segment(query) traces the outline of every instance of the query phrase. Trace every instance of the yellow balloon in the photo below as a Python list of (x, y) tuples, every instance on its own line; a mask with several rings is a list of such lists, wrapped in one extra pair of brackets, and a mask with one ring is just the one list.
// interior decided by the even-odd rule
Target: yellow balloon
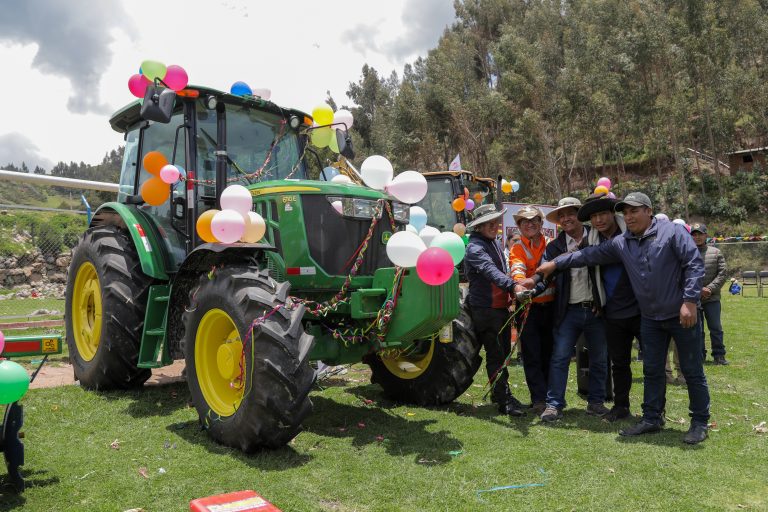
[(310, 138), (313, 145), (319, 148), (323, 148), (328, 146), (333, 132), (330, 127), (322, 127), (313, 129), (310, 134)]
[(255, 243), (262, 239), (266, 231), (266, 224), (262, 216), (255, 212), (249, 211), (246, 220), (245, 230), (243, 235), (240, 240), (247, 243)]
[(609, 192), (608, 188), (602, 185), (598, 186), (594, 189), (594, 194), (608, 194)]
[(513, 189), (512, 184), (506, 180), (502, 180), (502, 184), (501, 186), (502, 192), (507, 193), (511, 193)]
[(321, 125), (330, 125), (333, 121), (333, 117), (334, 113), (332, 109), (328, 104), (322, 103), (314, 108), (312, 112), (312, 116), (316, 124)]
[(199, 237), (206, 242), (211, 243), (218, 242), (211, 229), (211, 222), (215, 214), (220, 211), (216, 209), (212, 209), (204, 212), (198, 217), (196, 224), (196, 229)]
[(152, 206), (159, 206), (166, 202), (170, 195), (170, 186), (157, 177), (153, 177), (143, 183), (140, 189), (140, 194), (143, 200), (148, 204)]

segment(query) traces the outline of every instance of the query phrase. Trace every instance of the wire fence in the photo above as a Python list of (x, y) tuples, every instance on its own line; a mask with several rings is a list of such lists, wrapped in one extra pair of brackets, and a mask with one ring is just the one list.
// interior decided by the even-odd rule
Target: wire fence
[(14, 205), (1, 205), (0, 210), (0, 329), (6, 335), (17, 335), (62, 332), (67, 274), (71, 258), (71, 250), (88, 224), (85, 212), (34, 207), (22, 207)]

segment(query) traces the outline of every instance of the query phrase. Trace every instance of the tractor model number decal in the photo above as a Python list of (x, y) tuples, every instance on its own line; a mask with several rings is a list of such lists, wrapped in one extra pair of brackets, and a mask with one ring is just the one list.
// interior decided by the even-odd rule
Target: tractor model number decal
[(283, 195), (282, 198), (282, 202), (284, 203), (297, 202), (298, 200), (298, 196), (296, 195)]

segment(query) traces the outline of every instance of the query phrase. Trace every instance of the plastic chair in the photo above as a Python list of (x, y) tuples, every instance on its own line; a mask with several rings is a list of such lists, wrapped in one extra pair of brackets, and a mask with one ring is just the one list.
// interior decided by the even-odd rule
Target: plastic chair
[(759, 297), (761, 293), (760, 285), (758, 279), (758, 273), (755, 271), (741, 271), (741, 284), (742, 286), (741, 295), (746, 297), (745, 292), (748, 286), (756, 287), (757, 295)]
[(763, 270), (758, 272), (758, 281), (759, 285), (758, 290), (758, 295), (761, 297), (766, 297), (765, 293), (764, 288), (768, 286), (768, 270)]

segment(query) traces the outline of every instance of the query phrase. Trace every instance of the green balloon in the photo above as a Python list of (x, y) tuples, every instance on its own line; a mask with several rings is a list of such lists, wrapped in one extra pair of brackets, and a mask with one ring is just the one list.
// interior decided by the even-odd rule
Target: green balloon
[(337, 137), (337, 129), (332, 129), (332, 132), (330, 138), (329, 136), (329, 141), (328, 146), (333, 152), (337, 154), (339, 153), (339, 149)]
[(469, 241), (469, 236), (470, 235), (466, 234), (462, 236), (462, 239), (465, 246), (468, 245)]
[(9, 404), (17, 401), (25, 394), (29, 387), (30, 381), (30, 377), (24, 368), (18, 364), (11, 361), (7, 360), (0, 362), (0, 404)]
[(144, 60), (141, 65), (141, 71), (144, 76), (150, 81), (154, 81), (155, 78), (164, 79), (166, 75), (167, 69), (166, 65), (160, 62), (151, 60)]
[(328, 146), (331, 138), (332, 133), (332, 129), (329, 127), (322, 127), (313, 129), (310, 134), (310, 138), (313, 145), (319, 148), (323, 148)]
[(444, 249), (451, 255), (454, 265), (458, 265), (463, 259), (465, 255), (465, 245), (463, 239), (451, 230), (450, 232), (443, 232), (434, 237), (429, 247), (438, 247)]

